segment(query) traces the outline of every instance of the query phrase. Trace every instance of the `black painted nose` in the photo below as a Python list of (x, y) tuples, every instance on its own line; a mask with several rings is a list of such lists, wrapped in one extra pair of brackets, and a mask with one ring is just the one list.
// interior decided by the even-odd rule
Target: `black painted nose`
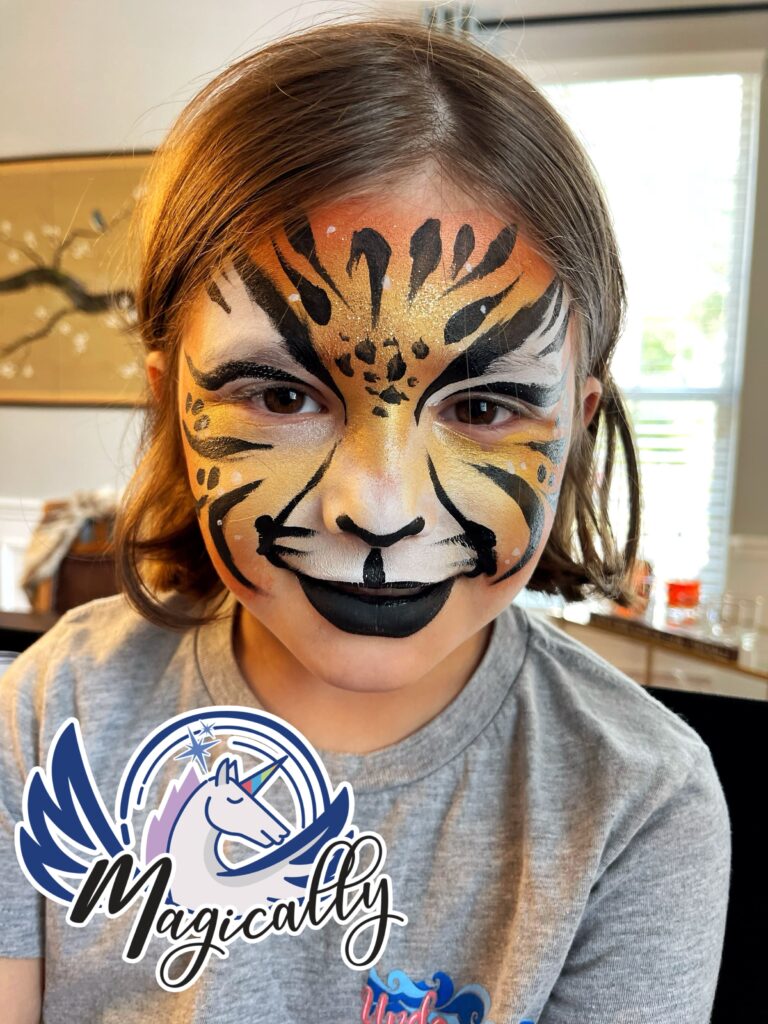
[(413, 519), (411, 523), (392, 533), (386, 534), (377, 534), (356, 525), (348, 515), (343, 514), (338, 516), (336, 520), (337, 524), (340, 528), (357, 536), (373, 547), (381, 548), (390, 546), (404, 537), (416, 535), (423, 530), (425, 523), (424, 519), (420, 516)]

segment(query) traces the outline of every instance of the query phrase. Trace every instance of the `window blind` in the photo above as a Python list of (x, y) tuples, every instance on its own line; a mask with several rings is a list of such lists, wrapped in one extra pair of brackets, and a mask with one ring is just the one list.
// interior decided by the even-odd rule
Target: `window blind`
[[(691, 574), (700, 577), (705, 597), (724, 589), (736, 455), (739, 394), (741, 389), (760, 77), (753, 70), (728, 73), (660, 75), (599, 81), (537, 82), (581, 139), (600, 176), (614, 220), (620, 253), (628, 281), (628, 319), (613, 362), (615, 376), (625, 396), (639, 447), (644, 496), (641, 547), (659, 579)], [(622, 542), (627, 500), (622, 466), (612, 498), (612, 513)], [(529, 595), (532, 604), (542, 603), (539, 595)]]

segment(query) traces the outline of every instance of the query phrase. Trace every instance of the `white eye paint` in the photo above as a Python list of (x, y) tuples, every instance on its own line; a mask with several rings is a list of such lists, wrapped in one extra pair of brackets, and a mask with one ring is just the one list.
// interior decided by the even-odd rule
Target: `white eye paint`
[(464, 266), (464, 268), (467, 272), (471, 272), (473, 270), (473, 266), (470, 262), (466, 262)]
[(238, 484), (242, 482), (242, 474), (238, 471), (232, 472), (231, 478), (233, 483)]
[(518, 556), (520, 555), (520, 549), (516, 547), (517, 548), (514, 548), (512, 553), (513, 555)]
[(336, 231), (336, 227), (332, 225), (329, 225), (326, 229), (326, 234), (328, 235), (332, 234)]
[(481, 305), (480, 307), (480, 311), (482, 314), (486, 314), (487, 313), (487, 309), (485, 305)]
[(385, 290), (389, 290), (391, 287), (391, 279), (389, 275), (385, 274), (382, 280), (382, 288)]
[(526, 469), (527, 467), (527, 465), (525, 461), (521, 462), (520, 467), (522, 469)]
[(297, 302), (301, 299), (298, 293), (291, 293), (288, 297), (288, 301), (291, 302)]

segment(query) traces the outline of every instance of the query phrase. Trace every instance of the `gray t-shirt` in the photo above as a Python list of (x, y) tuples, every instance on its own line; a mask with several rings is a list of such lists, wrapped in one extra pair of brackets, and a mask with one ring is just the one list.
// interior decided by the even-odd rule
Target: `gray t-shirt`
[[(354, 790), (354, 824), (385, 839), (394, 910), (407, 914), (407, 925), (392, 925), (384, 952), (372, 969), (353, 971), (340, 957), (343, 926), (335, 921), (294, 934), (272, 934), (257, 945), (233, 941), (225, 958), (214, 955), (194, 985), (174, 993), (158, 986), (154, 970), (168, 940), (153, 935), (146, 957), (130, 964), (121, 959), (134, 914), (97, 915), (82, 929), (65, 921), (67, 906), (42, 897), (22, 873), (14, 849), (14, 826), (22, 817), (22, 789), (29, 771), (44, 762), (57, 729), (71, 715), (78, 719), (96, 786), (110, 809), (126, 762), (145, 737), (173, 715), (205, 706), (260, 707), (237, 667), (232, 645), (233, 599), (230, 594), (219, 621), (185, 633), (163, 629), (140, 618), (120, 595), (74, 609), (13, 663), (0, 682), (0, 957), (46, 957), (43, 1020), (53, 1022), (264, 1024), (375, 1020), (376, 1005), (400, 1015), (378, 1021), (504, 1024), (701, 1024), (709, 1020), (722, 949), (730, 871), (730, 825), (725, 799), (708, 750), (696, 732), (626, 676), (572, 638), (513, 603), (498, 617), (480, 665), (457, 697), (431, 721), (397, 743), (365, 755), (318, 751), (334, 787), (346, 779)], [(427, 1009), (415, 1014), (427, 985), (436, 988)]]

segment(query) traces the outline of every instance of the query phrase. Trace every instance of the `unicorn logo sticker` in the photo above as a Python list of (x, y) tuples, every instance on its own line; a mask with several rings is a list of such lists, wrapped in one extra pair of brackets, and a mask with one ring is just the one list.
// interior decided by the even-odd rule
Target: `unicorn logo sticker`
[[(306, 739), (285, 721), (266, 712), (240, 707), (206, 707), (176, 716), (153, 731), (136, 750), (123, 771), (111, 816), (93, 777), (76, 717), (62, 722), (50, 746), (45, 769), (36, 766), (27, 777), (23, 798), (23, 817), (14, 830), (17, 858), (26, 877), (41, 894), (67, 907), (67, 923), (84, 928), (97, 913), (116, 918), (137, 903), (139, 907), (121, 956), (128, 963), (143, 958), (152, 935), (165, 936), (172, 945), (156, 964), (157, 983), (169, 992), (187, 988), (198, 978), (213, 953), (225, 958), (234, 939), (257, 944), (273, 932), (301, 933), (306, 926), (316, 930), (332, 919), (341, 924), (351, 921), (340, 946), (343, 961), (354, 971), (375, 963), (385, 947), (392, 923), (407, 925), (407, 916), (392, 909), (391, 879), (383, 871), (387, 846), (377, 832), (360, 832), (352, 823), (355, 797), (347, 781), (333, 789), (321, 760)], [(181, 974), (171, 973), (178, 958), (192, 953)], [(360, 936), (371, 932), (366, 951), (357, 953)], [(140, 854), (136, 849), (135, 826), (141, 829)]]

